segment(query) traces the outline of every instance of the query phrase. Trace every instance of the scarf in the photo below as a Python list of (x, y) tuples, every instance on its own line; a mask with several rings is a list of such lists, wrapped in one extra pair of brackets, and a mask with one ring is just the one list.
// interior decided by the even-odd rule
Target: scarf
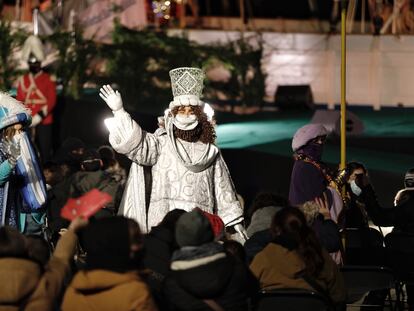
[(216, 242), (211, 242), (209, 243), (203, 244), (199, 246), (186, 246), (181, 248), (173, 253), (171, 261), (186, 261), (198, 259), (218, 254), (219, 253), (225, 253), (222, 245)]

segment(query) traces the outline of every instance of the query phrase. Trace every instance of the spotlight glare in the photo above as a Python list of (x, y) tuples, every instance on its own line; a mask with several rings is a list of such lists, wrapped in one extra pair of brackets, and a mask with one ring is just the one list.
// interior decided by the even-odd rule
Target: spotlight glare
[(113, 118), (106, 118), (108, 119), (104, 119), (104, 123), (106, 127), (110, 132), (111, 130), (111, 128), (112, 130), (115, 124), (115, 119)]

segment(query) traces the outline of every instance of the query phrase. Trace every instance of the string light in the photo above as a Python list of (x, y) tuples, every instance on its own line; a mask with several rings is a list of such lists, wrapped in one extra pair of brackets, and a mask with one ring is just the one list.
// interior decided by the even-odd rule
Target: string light
[[(171, 1), (169, 0), (154, 0), (153, 2), (152, 0), (152, 5), (153, 13), (159, 18), (163, 18), (167, 20), (171, 18), (170, 12), (171, 8)], [(183, 1), (179, 0), (176, 0), (177, 3), (181, 3)]]

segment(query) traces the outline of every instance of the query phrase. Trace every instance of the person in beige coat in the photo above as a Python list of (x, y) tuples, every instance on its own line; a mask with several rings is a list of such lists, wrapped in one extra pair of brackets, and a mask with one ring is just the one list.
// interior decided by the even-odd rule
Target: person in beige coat
[(84, 311), (93, 310), (115, 310), (120, 311), (127, 310), (156, 311), (157, 308), (146, 284), (140, 275), (138, 268), (141, 260), (142, 238), (139, 226), (134, 220), (119, 216), (98, 219), (87, 227), (81, 235), (81, 244), (87, 255), (85, 268), (76, 274), (66, 291), (61, 307), (63, 311), (80, 310)]
[[(250, 266), (253, 273), (259, 281), (261, 289), (293, 288), (313, 290), (329, 297), (334, 304), (339, 304), (345, 301), (346, 292), (344, 282), (337, 266), (326, 251), (322, 249), (314, 233), (311, 228), (307, 226), (304, 214), (297, 208), (291, 207), (287, 207), (276, 213), (273, 219), (271, 229), (274, 239), (260, 252), (255, 256)], [(311, 280), (312, 286), (307, 280)], [(317, 286), (312, 285), (316, 282)]]
[(77, 217), (70, 225), (68, 229), (60, 239), (52, 256), (46, 265), (43, 266), (29, 257), (27, 238), (16, 230), (10, 227), (0, 227), (0, 281), (0, 310), (5, 311), (23, 310), (28, 311), (44, 311), (53, 310), (57, 303), (57, 300), (62, 290), (64, 281), (70, 270), (70, 262), (73, 257), (76, 250), (77, 238), (76, 231), (88, 222)]

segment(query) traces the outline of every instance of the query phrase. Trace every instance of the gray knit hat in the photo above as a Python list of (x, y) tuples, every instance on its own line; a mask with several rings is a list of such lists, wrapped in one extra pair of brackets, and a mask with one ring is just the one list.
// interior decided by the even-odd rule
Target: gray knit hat
[(213, 241), (214, 239), (214, 235), (209, 220), (203, 215), (201, 211), (196, 209), (192, 211), (184, 214), (178, 219), (176, 226), (175, 235), (177, 244), (181, 247), (188, 246), (196, 246)]

